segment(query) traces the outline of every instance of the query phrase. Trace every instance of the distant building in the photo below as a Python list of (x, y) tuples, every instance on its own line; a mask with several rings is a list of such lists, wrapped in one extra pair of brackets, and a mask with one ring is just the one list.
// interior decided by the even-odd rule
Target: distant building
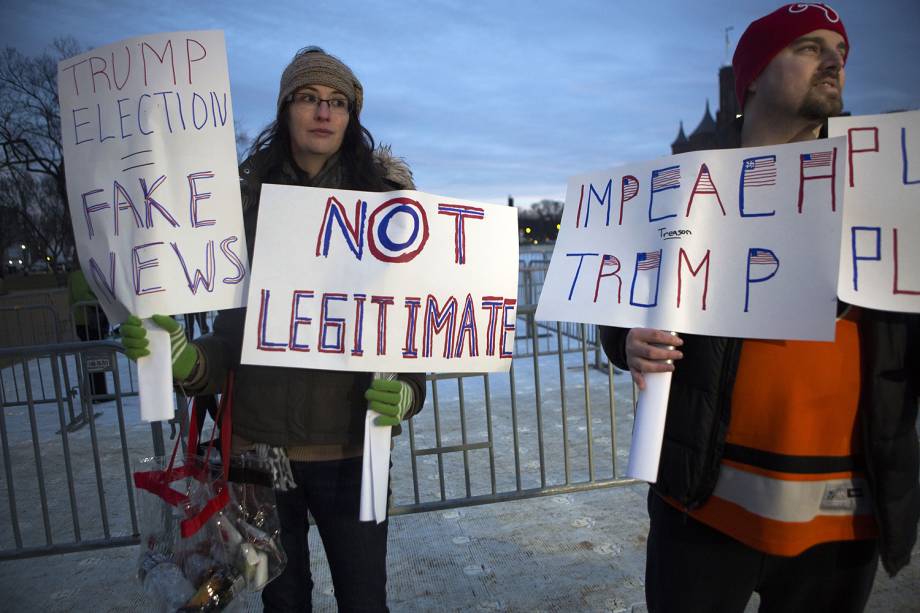
[(738, 126), (734, 123), (740, 112), (735, 94), (735, 81), (732, 67), (727, 65), (719, 68), (719, 100), (720, 106), (714, 119), (710, 109), (709, 101), (707, 98), (704, 114), (698, 125), (688, 137), (685, 133), (682, 120), (676, 138), (671, 145), (672, 154), (709, 149), (721, 149), (738, 147), (739, 141)]

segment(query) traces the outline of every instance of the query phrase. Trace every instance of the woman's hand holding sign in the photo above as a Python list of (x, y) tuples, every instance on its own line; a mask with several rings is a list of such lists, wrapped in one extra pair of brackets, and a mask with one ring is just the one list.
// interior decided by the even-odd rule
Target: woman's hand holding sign
[(625, 345), (627, 361), (633, 381), (642, 390), (646, 389), (643, 373), (671, 372), (675, 369), (672, 361), (682, 359), (683, 353), (675, 349), (684, 343), (678, 336), (669, 332), (650, 328), (633, 328), (627, 333)]
[[(191, 373), (198, 361), (198, 356), (196, 350), (188, 344), (184, 330), (181, 325), (168, 315), (153, 315), (151, 319), (158, 326), (170, 334), (171, 357), (173, 378), (179, 381), (186, 379)], [(121, 341), (126, 350), (125, 354), (133, 361), (150, 354), (147, 332), (139, 318), (133, 315), (122, 323), (120, 327)]]
[(413, 393), (411, 387), (403, 381), (375, 378), (365, 393), (365, 399), (369, 401), (369, 408), (379, 414), (374, 420), (375, 425), (382, 426), (393, 426), (398, 425), (400, 421), (406, 417), (407, 413), (413, 402)]

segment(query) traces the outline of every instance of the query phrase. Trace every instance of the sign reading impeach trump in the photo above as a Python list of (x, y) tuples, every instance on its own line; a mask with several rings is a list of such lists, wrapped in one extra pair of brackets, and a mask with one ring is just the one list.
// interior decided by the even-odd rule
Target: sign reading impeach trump
[(538, 305), (537, 318), (632, 327), (649, 327), (698, 334), (764, 338), (830, 340), (834, 339), (835, 302), (846, 151), (844, 138), (768, 147), (694, 152), (577, 176), (569, 181), (562, 225)]
[(129, 312), (144, 318), (156, 313), (168, 314), (229, 308), (243, 304), (248, 273), (248, 259), (243, 231), (232, 109), (223, 33), (218, 31), (161, 33), (126, 40), (59, 62), (58, 85), (68, 196), (75, 240), (84, 274), (109, 317), (120, 323)]
[(263, 184), (260, 203), (242, 357), (243, 363), (337, 370), (400, 372), (480, 372), (509, 370), (514, 342), (518, 259), (516, 210), (409, 191), (377, 193)]
[(849, 162), (845, 186), (846, 191), (838, 293), (841, 299), (853, 304), (883, 310), (920, 313), (920, 243), (915, 235), (920, 228), (920, 110), (879, 115), (832, 118), (829, 122), (829, 133), (847, 137)]

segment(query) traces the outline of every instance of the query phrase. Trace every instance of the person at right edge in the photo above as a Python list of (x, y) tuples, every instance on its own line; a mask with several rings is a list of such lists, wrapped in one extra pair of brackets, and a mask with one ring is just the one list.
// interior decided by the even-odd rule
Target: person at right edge
[[(649, 524), (645, 588), (649, 612), (743, 612), (753, 592), (760, 594), (760, 612), (863, 611), (870, 595), (879, 559), (892, 577), (908, 563), (916, 539), (920, 505), (917, 424), (920, 335), (918, 315), (870, 310), (839, 304), (834, 342), (770, 341), (685, 335), (676, 339), (662, 330), (605, 328), (600, 332), (605, 352), (614, 364), (629, 371), (641, 390), (645, 373), (673, 371), (659, 472), (648, 496)], [(784, 144), (818, 138), (826, 119), (841, 112), (844, 66), (850, 49), (846, 30), (837, 12), (825, 4), (789, 4), (751, 23), (739, 41), (733, 59), (737, 94), (742, 110), (741, 147)]]

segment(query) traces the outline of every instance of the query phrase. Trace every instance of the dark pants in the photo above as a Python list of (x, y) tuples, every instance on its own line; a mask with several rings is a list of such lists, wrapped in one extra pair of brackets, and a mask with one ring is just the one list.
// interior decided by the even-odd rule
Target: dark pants
[(298, 487), (286, 492), (276, 492), (281, 528), (281, 540), (288, 559), (286, 568), (281, 575), (266, 586), (262, 595), (265, 613), (311, 611), (311, 593), (313, 586), (309, 565), (310, 559), (308, 543), (308, 510), (313, 516), (327, 556), (339, 611), (386, 611), (386, 555), (388, 523), (358, 522), (362, 457), (343, 460), (322, 462), (291, 462), (293, 474)]
[(831, 542), (815, 546), (793, 558), (764, 554), (689, 517), (650, 492), (648, 506), (651, 523), (647, 547), (646, 594), (649, 612), (743, 612), (753, 592), (759, 593), (761, 600), (760, 613), (832, 612), (839, 613), (863, 611), (871, 591), (878, 563), (876, 540)]
[(187, 336), (189, 340), (195, 339), (194, 328), (195, 324), (197, 321), (201, 334), (209, 333), (209, 328), (207, 320), (207, 312), (198, 312), (196, 313), (189, 313), (185, 314), (185, 327)]

